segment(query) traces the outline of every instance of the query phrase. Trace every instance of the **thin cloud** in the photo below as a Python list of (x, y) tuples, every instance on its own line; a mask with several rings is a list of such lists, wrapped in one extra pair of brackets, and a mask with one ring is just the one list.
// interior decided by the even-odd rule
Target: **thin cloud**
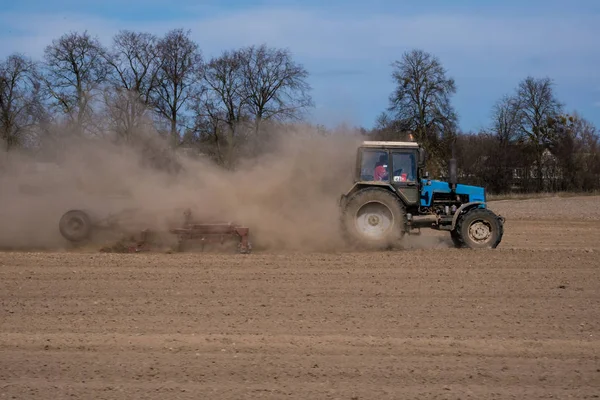
[[(351, 15), (322, 14), (310, 9), (289, 8), (267, 9), (258, 8), (211, 17), (194, 17), (147, 23), (143, 21), (123, 21), (77, 14), (30, 14), (0, 13), (0, 20), (5, 28), (21, 32), (21, 40), (45, 36), (47, 40), (68, 30), (81, 30), (87, 28), (90, 32), (109, 37), (120, 28), (143, 30), (160, 33), (175, 27), (190, 28), (201, 46), (211, 50), (264, 42), (280, 47), (288, 47), (300, 55), (312, 58), (355, 60), (378, 58), (403, 48), (422, 47), (435, 52), (448, 53), (458, 51), (462, 54), (478, 54), (483, 58), (499, 58), (498, 52), (521, 57), (533, 52), (551, 55), (574, 54), (593, 48), (594, 40), (600, 33), (598, 18), (584, 16), (555, 18), (545, 17), (528, 17), (507, 19), (490, 16), (451, 15), (391, 16), (383, 14)], [(32, 40), (27, 47), (33, 52), (40, 50), (37, 40)], [(2, 35), (7, 48), (11, 48), (11, 35)]]
[(332, 69), (320, 70), (311, 71), (311, 75), (320, 77), (343, 76), (355, 76), (364, 75), (368, 73), (366, 70), (356, 69)]

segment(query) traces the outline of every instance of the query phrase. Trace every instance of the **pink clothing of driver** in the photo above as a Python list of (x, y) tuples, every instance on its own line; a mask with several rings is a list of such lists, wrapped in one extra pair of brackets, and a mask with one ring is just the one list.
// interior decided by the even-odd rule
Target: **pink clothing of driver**
[(378, 181), (384, 180), (386, 174), (386, 170), (384, 166), (383, 165), (379, 165), (375, 167), (374, 174), (374, 179)]

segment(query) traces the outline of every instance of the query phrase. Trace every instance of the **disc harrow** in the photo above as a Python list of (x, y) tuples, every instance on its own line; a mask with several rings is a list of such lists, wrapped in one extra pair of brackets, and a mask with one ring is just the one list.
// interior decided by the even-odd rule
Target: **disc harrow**
[(202, 243), (203, 249), (205, 243), (224, 243), (227, 238), (233, 236), (239, 238), (238, 251), (243, 254), (251, 253), (251, 245), (249, 241), (249, 228), (238, 225), (232, 222), (224, 223), (193, 223), (191, 210), (185, 211), (185, 221), (183, 227), (171, 229), (168, 231), (178, 236), (178, 250), (183, 251), (186, 243), (190, 240), (198, 240)]
[[(175, 251), (180, 252), (184, 251), (189, 241), (200, 241), (203, 250), (206, 243), (218, 243), (223, 244), (226, 240), (234, 238), (238, 240), (238, 252), (242, 254), (251, 254), (251, 244), (249, 238), (249, 228), (232, 222), (212, 223), (193, 221), (191, 209), (184, 212), (184, 222), (181, 226), (169, 229), (168, 232), (177, 236), (177, 245)], [(90, 238), (94, 230), (101, 230), (106, 229), (113, 230), (118, 229), (119, 223), (114, 220), (114, 216), (96, 222), (87, 212), (80, 210), (70, 210), (63, 215), (59, 224), (59, 230), (63, 237), (73, 243), (84, 242)], [(152, 230), (145, 229), (140, 232), (139, 240), (135, 240), (135, 244), (126, 247), (121, 251), (130, 252), (150, 251), (152, 247)], [(109, 225), (106, 220), (112, 220)]]

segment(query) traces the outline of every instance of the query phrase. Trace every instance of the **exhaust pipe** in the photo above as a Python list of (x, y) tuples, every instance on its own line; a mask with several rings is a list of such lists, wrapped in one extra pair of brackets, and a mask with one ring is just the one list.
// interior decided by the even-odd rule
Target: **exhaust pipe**
[(452, 191), (455, 191), (457, 183), (457, 166), (456, 159), (452, 158), (450, 161), (449, 181), (450, 187)]
[(455, 192), (457, 183), (457, 164), (455, 156), (455, 147), (453, 142), (452, 145), (452, 157), (449, 162), (449, 185), (452, 192)]

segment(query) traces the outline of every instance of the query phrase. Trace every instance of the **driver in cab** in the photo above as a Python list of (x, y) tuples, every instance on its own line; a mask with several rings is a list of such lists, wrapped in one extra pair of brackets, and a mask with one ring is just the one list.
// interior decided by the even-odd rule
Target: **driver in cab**
[(387, 162), (387, 155), (381, 155), (378, 161), (375, 165), (374, 174), (374, 180), (379, 181), (387, 180), (388, 179)]

